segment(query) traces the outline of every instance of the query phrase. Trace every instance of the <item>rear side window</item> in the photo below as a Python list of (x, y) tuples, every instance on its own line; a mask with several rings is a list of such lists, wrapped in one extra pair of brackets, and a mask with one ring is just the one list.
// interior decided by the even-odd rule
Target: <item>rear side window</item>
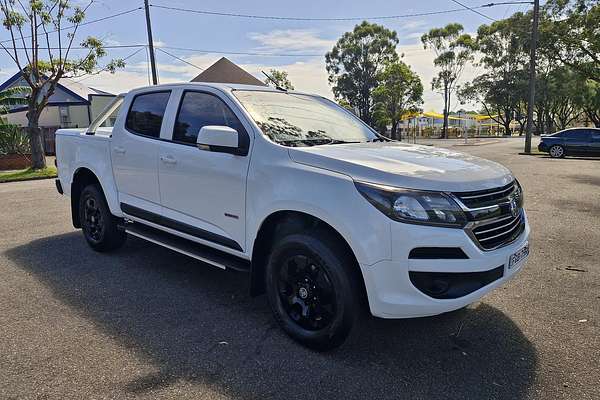
[(238, 132), (241, 143), (247, 135), (240, 121), (223, 101), (214, 95), (206, 93), (189, 91), (184, 93), (176, 120), (173, 135), (173, 140), (179, 142), (195, 144), (199, 132), (202, 127), (210, 125), (227, 126), (234, 129)]
[(579, 130), (574, 130), (570, 132), (565, 136), (568, 138), (582, 140), (589, 140), (591, 135), (591, 132), (587, 130), (581, 129), (577, 129)]
[(159, 137), (164, 114), (170, 96), (170, 92), (156, 92), (137, 95), (133, 101), (126, 119), (126, 128), (134, 133), (157, 138)]

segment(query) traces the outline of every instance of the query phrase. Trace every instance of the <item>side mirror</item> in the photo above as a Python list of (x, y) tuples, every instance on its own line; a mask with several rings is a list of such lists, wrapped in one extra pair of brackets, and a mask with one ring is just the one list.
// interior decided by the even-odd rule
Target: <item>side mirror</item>
[(210, 126), (205, 126), (200, 129), (197, 139), (197, 147), (202, 150), (235, 154), (239, 153), (239, 136), (236, 130), (226, 126), (220, 126), (208, 125)]

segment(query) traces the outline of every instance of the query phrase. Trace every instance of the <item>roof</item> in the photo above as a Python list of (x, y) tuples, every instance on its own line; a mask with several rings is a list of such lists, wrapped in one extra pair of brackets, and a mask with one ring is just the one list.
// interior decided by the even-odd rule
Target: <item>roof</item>
[[(113, 95), (110, 93), (89, 87), (68, 78), (61, 78), (56, 87), (69, 95), (69, 100), (65, 102), (89, 104), (89, 97), (92, 95)], [(1, 91), (7, 88), (19, 85), (21, 81), (25, 81), (22, 76), (21, 72), (17, 72), (6, 81), (0, 85), (0, 91)], [(61, 101), (59, 93), (55, 92), (49, 99), (48, 105), (53, 105), (53, 103), (63, 103), (66, 101)], [(26, 83), (24, 82), (21, 84), (26, 85)]]
[(193, 79), (192, 82), (229, 83), (262, 86), (268, 86), (261, 81), (226, 58), (224, 56)]

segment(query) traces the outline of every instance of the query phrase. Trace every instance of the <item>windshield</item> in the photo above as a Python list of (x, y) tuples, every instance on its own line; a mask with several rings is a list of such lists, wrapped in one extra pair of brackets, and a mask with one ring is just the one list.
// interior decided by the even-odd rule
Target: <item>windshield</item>
[(234, 94), (246, 109), (266, 136), (276, 143), (287, 146), (309, 146), (330, 144), (355, 143), (380, 140), (376, 134), (357, 118), (334, 103), (322, 98), (283, 92), (251, 91), (235, 90)]

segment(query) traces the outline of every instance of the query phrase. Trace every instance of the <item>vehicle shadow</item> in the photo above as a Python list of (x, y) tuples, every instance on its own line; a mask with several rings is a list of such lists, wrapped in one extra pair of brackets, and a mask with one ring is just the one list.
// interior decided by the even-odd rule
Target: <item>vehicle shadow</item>
[(218, 270), (163, 248), (130, 237), (124, 248), (113, 254), (98, 254), (88, 249), (79, 231), (42, 239), (5, 251), (6, 255), (20, 267), (44, 283), (58, 299), (155, 367), (158, 373), (131, 379), (121, 390), (126, 395), (149, 394), (181, 381), (216, 388), (228, 397), (245, 399), (260, 398), (312, 399), (317, 398), (417, 398), (472, 399), (497, 398), (516, 399), (525, 397), (535, 377), (537, 358), (535, 349), (509, 317), (486, 303), (436, 317), (406, 320), (368, 319), (351, 341), (333, 352), (319, 353), (308, 350), (292, 342), (276, 327), (264, 295), (251, 299), (247, 294), (246, 275), (239, 273)]

